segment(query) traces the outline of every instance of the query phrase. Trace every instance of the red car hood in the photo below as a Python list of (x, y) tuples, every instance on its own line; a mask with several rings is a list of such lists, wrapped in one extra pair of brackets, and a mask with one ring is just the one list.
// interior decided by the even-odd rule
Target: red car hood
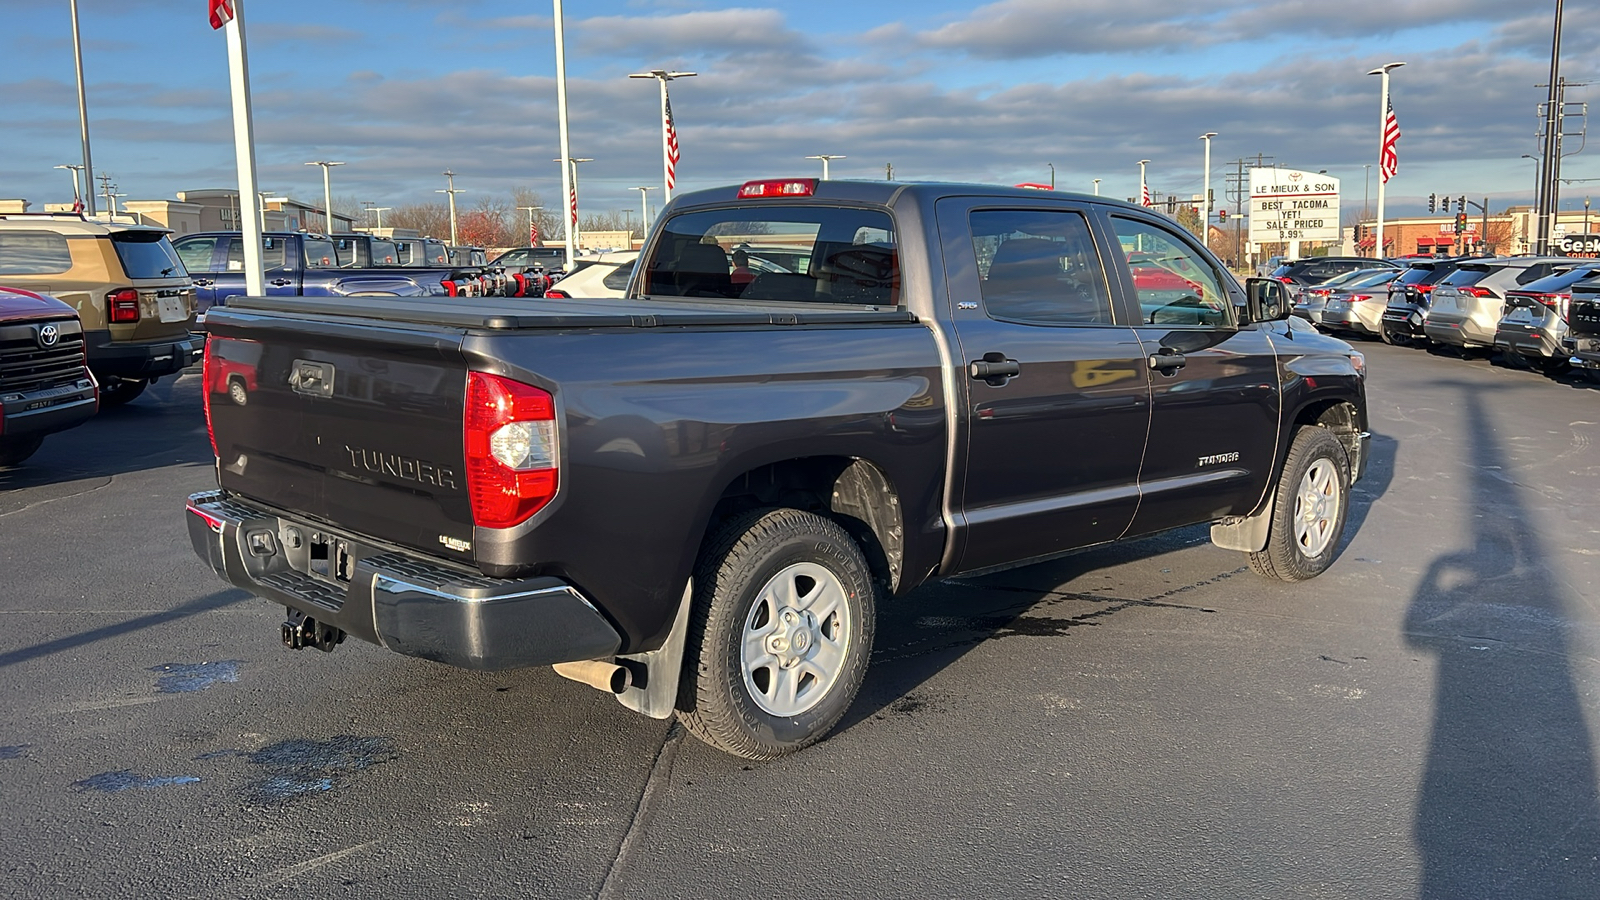
[(74, 309), (64, 303), (49, 297), (17, 289), (0, 287), (0, 323), (31, 320), (43, 318), (56, 318), (65, 315), (75, 315)]

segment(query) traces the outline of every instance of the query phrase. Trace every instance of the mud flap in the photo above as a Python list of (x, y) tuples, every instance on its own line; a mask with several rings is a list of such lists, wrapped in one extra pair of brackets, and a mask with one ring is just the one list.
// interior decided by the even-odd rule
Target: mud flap
[(634, 669), (643, 668), (646, 675), (642, 679), (635, 677), (632, 685), (616, 696), (619, 703), (630, 709), (656, 719), (667, 719), (674, 713), (682, 669), (687, 627), (693, 592), (692, 577), (686, 585), (672, 628), (661, 648), (643, 653), (617, 656), (618, 660)]
[(1213, 524), (1211, 528), (1211, 542), (1219, 548), (1246, 552), (1259, 552), (1265, 549), (1270, 533), (1272, 513), (1276, 497), (1274, 489), (1268, 496), (1256, 514), (1246, 517), (1232, 517)]

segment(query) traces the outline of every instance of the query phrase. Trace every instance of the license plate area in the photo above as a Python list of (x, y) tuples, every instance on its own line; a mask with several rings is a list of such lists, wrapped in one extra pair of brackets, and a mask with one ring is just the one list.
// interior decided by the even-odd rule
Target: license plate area
[(181, 297), (158, 297), (157, 300), (159, 321), (167, 324), (185, 321), (189, 317), (183, 301)]

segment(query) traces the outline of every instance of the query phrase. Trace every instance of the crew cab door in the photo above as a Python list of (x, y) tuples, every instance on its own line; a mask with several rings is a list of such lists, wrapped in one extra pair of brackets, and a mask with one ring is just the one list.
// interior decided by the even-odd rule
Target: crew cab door
[(951, 499), (965, 535), (957, 570), (967, 571), (1035, 558), (1120, 537), (1131, 523), (1138, 504), (1137, 477), (1146, 437), (1150, 405), (1148, 378), (1139, 338), (1117, 309), (1107, 269), (1109, 246), (1094, 239), (1089, 212), (1083, 206), (1045, 199), (998, 204), (991, 198), (946, 198), (936, 208), (958, 358), (958, 397), (964, 403), (965, 459), (957, 459), (956, 497)]
[(173, 246), (191, 276), (196, 289), (196, 313), (203, 313), (216, 301), (216, 275), (223, 267), (222, 251), (230, 239), (226, 236), (210, 235), (202, 235), (173, 241)]
[(1115, 210), (1104, 213), (1105, 232), (1119, 245), (1114, 270), (1128, 313), (1136, 318), (1153, 400), (1149, 440), (1139, 478), (1141, 502), (1129, 536), (1251, 512), (1265, 491), (1274, 467), (1280, 417), (1280, 389), (1276, 357), (1268, 328), (1284, 326), (1272, 323), (1238, 327), (1234, 304), (1245, 302), (1236, 282), (1186, 232), (1157, 218), (1134, 211)]

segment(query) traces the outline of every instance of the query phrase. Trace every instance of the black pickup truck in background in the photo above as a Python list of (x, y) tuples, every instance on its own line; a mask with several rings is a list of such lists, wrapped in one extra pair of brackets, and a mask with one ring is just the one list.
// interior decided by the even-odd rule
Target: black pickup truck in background
[(406, 654), (479, 670), (548, 664), (650, 716), (678, 715), (704, 741), (747, 758), (773, 758), (821, 739), (846, 711), (868, 667), (878, 597), (906, 593), (930, 578), (1014, 566), (1102, 543), (1209, 521), (1217, 545), (1246, 552), (1255, 571), (1289, 582), (1316, 576), (1336, 558), (1353, 483), (1366, 465), (1365, 361), (1349, 345), (1292, 322), (1283, 284), (1254, 278), (1244, 290), (1188, 232), (1147, 209), (1095, 197), (994, 187), (786, 179), (679, 195), (660, 215), (625, 299), (455, 302), (431, 298), (243, 298), (212, 314), (204, 383), (220, 489), (190, 497), (187, 518), (196, 553), (226, 580), (289, 608), (283, 641), (330, 650), (348, 635)]

